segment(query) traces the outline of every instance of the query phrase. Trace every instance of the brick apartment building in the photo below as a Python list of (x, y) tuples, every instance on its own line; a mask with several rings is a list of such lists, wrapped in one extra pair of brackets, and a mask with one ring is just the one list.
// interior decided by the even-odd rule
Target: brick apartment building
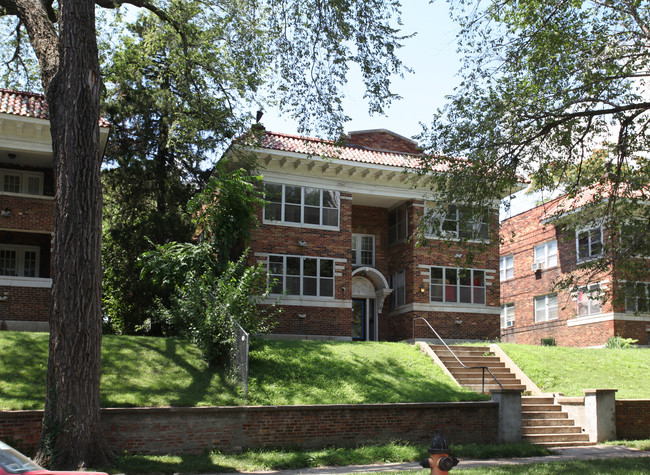
[[(650, 320), (648, 301), (650, 286), (650, 269), (644, 282), (626, 281), (614, 265), (588, 277), (583, 264), (602, 256), (609, 238), (617, 238), (601, 219), (590, 219), (591, 224), (577, 229), (563, 218), (589, 209), (593, 213), (594, 197), (606, 195), (594, 188), (586, 189), (575, 198), (561, 197), (510, 217), (501, 222), (500, 278), (501, 282), (501, 341), (523, 344), (541, 344), (542, 339), (552, 338), (557, 345), (582, 347), (604, 345), (611, 336), (637, 339), (640, 344), (649, 344)], [(576, 278), (577, 288), (562, 290), (554, 285), (571, 274)]]
[[(48, 107), (43, 95), (31, 93), (0, 89), (0, 327), (4, 329), (44, 331), (48, 329), (48, 325), (52, 280), (51, 253), (54, 224), (54, 201), (55, 189)], [(102, 121), (100, 131), (102, 151), (105, 146), (108, 135), (108, 124)]]
[[(275, 334), (290, 337), (353, 340), (400, 340), (413, 338), (413, 318), (424, 316), (443, 338), (453, 340), (480, 340), (499, 337), (498, 227), (496, 208), (469, 223), (462, 219), (464, 207), (437, 203), (434, 194), (427, 190), (416, 174), (406, 171), (420, 152), (415, 142), (387, 130), (350, 132), (342, 145), (327, 141), (264, 131), (259, 145), (246, 146), (236, 143), (224, 154), (224, 160), (236, 165), (243, 154), (253, 155), (264, 181), (267, 206), (259, 211), (260, 226), (251, 242), (251, 263), (264, 263), (274, 283), (273, 294), (285, 294), (280, 301), (285, 310), (278, 318)], [(436, 219), (425, 234), (427, 245), (418, 246), (414, 237), (423, 213), (435, 209)], [(463, 268), (468, 246), (482, 244), (482, 250), (469, 269)], [(435, 338), (425, 325), (417, 324), (416, 338)]]

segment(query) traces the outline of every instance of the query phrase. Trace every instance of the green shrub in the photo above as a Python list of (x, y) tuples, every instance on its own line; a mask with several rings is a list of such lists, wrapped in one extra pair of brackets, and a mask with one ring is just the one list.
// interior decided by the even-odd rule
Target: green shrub
[(556, 346), (556, 343), (555, 338), (551, 337), (545, 337), (547, 338), (542, 338), (541, 341), (542, 346)]
[(607, 341), (605, 348), (612, 349), (623, 349), (630, 348), (639, 341), (637, 339), (629, 338), (624, 338), (619, 335), (615, 335), (617, 336), (610, 337)]

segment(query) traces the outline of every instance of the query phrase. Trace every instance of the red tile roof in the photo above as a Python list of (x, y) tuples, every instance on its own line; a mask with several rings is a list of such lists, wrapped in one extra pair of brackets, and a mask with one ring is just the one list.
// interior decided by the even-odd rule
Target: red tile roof
[(640, 189), (633, 189), (625, 183), (620, 183), (616, 190), (611, 182), (598, 183), (584, 188), (577, 192), (575, 196), (564, 195), (546, 204), (547, 208), (545, 213), (542, 217), (543, 220), (549, 220), (581, 209), (586, 206), (598, 204), (604, 202), (615, 194), (621, 199), (650, 200), (650, 186)]
[(385, 166), (405, 167), (420, 167), (419, 156), (398, 152), (382, 151), (356, 146), (352, 146), (321, 139), (266, 131), (262, 137), (262, 148), (287, 152), (291, 152), (315, 156), (320, 156), (332, 159), (338, 159)]
[[(43, 94), (28, 92), (18, 91), (0, 88), (0, 113), (2, 113), (49, 120), (49, 111), (47, 102)], [(102, 127), (109, 127), (110, 125), (106, 119), (100, 117), (99, 124)]]

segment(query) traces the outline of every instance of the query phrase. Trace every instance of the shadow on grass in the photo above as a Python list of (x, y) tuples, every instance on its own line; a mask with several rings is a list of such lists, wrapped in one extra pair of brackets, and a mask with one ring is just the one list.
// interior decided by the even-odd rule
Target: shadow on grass
[(2, 396), (0, 403), (0, 409), (42, 409), (44, 403), (47, 372), (48, 348), (48, 334), (44, 333), (12, 332), (0, 332), (0, 392)]
[(228, 383), (223, 370), (211, 370), (204, 361), (196, 348), (184, 342), (171, 338), (131, 337), (118, 339), (109, 336), (104, 339), (102, 358), (102, 404), (106, 407), (129, 406), (154, 406), (169, 405), (178, 407), (204, 405), (237, 404), (237, 389)]
[[(252, 378), (250, 388), (251, 404), (302, 404), (427, 402), (485, 400), (489, 397), (459, 388), (432, 363), (419, 357), (416, 352), (405, 359), (397, 354), (404, 354), (410, 347), (372, 343), (344, 344), (329, 342), (281, 342), (259, 341), (251, 350), (250, 366)], [(381, 358), (376, 358), (379, 351), (386, 352)], [(346, 347), (350, 352), (340, 353)], [(397, 356), (390, 355), (392, 350)]]
[(238, 472), (237, 467), (225, 465), (214, 462), (210, 454), (171, 456), (124, 455), (116, 457), (115, 464), (111, 467), (101, 467), (98, 469), (112, 473), (123, 473), (128, 475), (143, 474), (172, 474), (181, 472), (184, 473), (213, 473)]

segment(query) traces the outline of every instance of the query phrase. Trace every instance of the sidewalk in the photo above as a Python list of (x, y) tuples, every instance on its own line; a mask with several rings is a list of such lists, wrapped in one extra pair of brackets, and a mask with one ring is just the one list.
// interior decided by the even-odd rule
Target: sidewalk
[[(553, 462), (580, 459), (598, 459), (628, 457), (650, 457), (650, 452), (635, 449), (622, 446), (597, 445), (592, 446), (561, 448), (551, 449), (556, 453), (553, 455), (521, 458), (516, 458), (485, 460), (465, 460), (461, 459), (457, 468), (476, 468), (484, 466), (501, 465), (512, 465)], [(382, 473), (380, 472), (423, 470), (418, 462), (380, 464), (338, 467), (309, 468), (293, 470), (245, 472), (247, 474), (271, 475), (330, 474), (347, 474), (373, 472)], [(219, 475), (236, 475), (243, 472), (235, 473)]]

